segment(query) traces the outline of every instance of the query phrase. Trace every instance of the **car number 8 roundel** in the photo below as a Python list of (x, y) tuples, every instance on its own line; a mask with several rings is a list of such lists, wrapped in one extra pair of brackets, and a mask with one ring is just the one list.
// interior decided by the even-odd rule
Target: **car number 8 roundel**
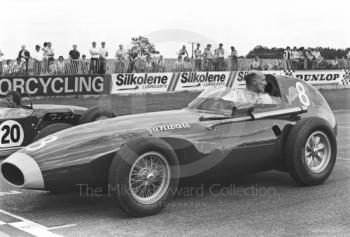
[(0, 140), (1, 144), (0, 147), (2, 148), (20, 146), (22, 143), (24, 139), (24, 132), (22, 127), (21, 124), (16, 121), (12, 120), (8, 120), (0, 124)]
[(310, 105), (310, 101), (308, 95), (307, 96), (305, 88), (303, 84), (299, 82), (296, 83), (296, 88), (298, 92), (299, 96), (299, 99), (301, 103), (305, 106), (309, 106)]

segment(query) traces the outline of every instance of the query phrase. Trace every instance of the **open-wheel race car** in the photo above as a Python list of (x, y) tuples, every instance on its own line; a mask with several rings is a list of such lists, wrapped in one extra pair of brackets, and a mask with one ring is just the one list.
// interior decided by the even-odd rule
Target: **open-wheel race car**
[(27, 94), (22, 94), (22, 104), (16, 108), (0, 108), (0, 157), (6, 157), (14, 152), (31, 143), (50, 134), (69, 128), (76, 125), (90, 122), (106, 118), (115, 117), (113, 113), (105, 109), (101, 109), (97, 107), (93, 107), (89, 109), (82, 107), (67, 105), (39, 104), (32, 104), (31, 97)]
[(275, 169), (286, 171), (300, 184), (308, 186), (321, 184), (328, 178), (335, 164), (337, 151), (336, 134), (336, 120), (325, 99), (316, 88), (298, 79), (284, 76), (266, 75), (265, 99), (242, 104), (238, 99), (252, 93), (246, 89), (214, 88), (204, 91), (184, 109), (122, 116), (70, 128), (50, 135), (33, 143), (8, 157), (1, 165), (1, 173), (8, 183), (18, 188), (57, 191), (66, 191), (76, 189), (84, 184), (93, 187), (103, 187), (108, 195), (111, 195), (125, 212), (133, 216), (143, 216), (155, 214), (164, 208), (174, 194), (180, 179), (194, 176), (210, 174), (226, 170), (233, 176)]

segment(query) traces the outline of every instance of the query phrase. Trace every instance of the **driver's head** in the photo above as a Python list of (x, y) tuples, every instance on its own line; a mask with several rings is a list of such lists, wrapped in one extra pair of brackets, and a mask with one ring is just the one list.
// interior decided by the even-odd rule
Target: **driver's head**
[(21, 102), (21, 98), (20, 94), (16, 91), (8, 91), (6, 95), (6, 103), (8, 108), (16, 108), (20, 107)]
[(264, 92), (265, 88), (265, 87), (267, 84), (265, 76), (262, 72), (258, 71), (252, 71), (248, 73), (244, 78), (246, 82), (247, 89), (251, 91), (253, 91), (257, 93), (261, 93)]

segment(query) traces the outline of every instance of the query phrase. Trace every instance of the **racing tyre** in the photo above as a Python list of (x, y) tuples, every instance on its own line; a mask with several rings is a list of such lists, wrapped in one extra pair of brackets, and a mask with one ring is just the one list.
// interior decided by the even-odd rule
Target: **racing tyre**
[(66, 123), (53, 123), (55, 124), (51, 124), (45, 127), (41, 130), (39, 132), (34, 138), (33, 142), (38, 140), (49, 135), (62, 130), (72, 127), (73, 125)]
[(308, 186), (317, 185), (323, 183), (331, 173), (336, 162), (337, 148), (337, 144), (335, 134), (333, 130), (328, 123), (328, 122), (323, 119), (315, 117), (311, 117), (300, 120), (296, 124), (291, 130), (288, 136), (285, 150), (286, 164), (289, 173), (294, 180), (303, 185)]
[(121, 209), (131, 216), (138, 217), (153, 215), (161, 211), (169, 203), (175, 192), (178, 184), (179, 176), (179, 164), (177, 156), (169, 144), (156, 138), (149, 137), (147, 138), (138, 138), (123, 145), (120, 150), (116, 153), (109, 170), (109, 177), (108, 194), (114, 196)]
[(79, 119), (78, 124), (83, 124), (92, 122), (105, 119), (110, 118), (116, 117), (114, 113), (111, 111), (107, 109), (99, 107), (100, 106), (94, 106), (96, 107), (92, 107), (85, 111)]

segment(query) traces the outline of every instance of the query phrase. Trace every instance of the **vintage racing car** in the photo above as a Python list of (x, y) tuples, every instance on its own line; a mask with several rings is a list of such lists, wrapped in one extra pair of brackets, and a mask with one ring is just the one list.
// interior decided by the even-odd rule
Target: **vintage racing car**
[(31, 99), (28, 94), (22, 94), (23, 104), (18, 108), (0, 108), (0, 157), (6, 157), (14, 152), (36, 140), (58, 131), (80, 124), (90, 122), (108, 117), (114, 117), (114, 114), (104, 109), (100, 109), (96, 107), (89, 109), (81, 107), (68, 105), (38, 104), (32, 104)]
[(245, 94), (245, 89), (215, 88), (204, 91), (184, 109), (122, 116), (78, 126), (55, 133), (37, 141), (15, 153), (1, 163), (1, 174), (7, 182), (18, 188), (57, 191), (65, 191), (81, 188), (83, 184), (92, 187), (103, 187), (106, 193), (114, 198), (125, 212), (133, 216), (143, 216), (155, 214), (164, 208), (175, 193), (179, 179), (197, 176), (213, 174), (226, 170), (233, 176), (275, 169), (286, 171), (300, 184), (308, 186), (321, 184), (328, 178), (336, 162), (337, 146), (336, 137), (337, 127), (335, 118), (325, 99), (316, 88), (298, 79), (282, 76), (266, 75), (267, 84), (265, 90), (274, 102), (273, 104), (256, 103), (238, 106), (236, 102), (237, 92)]

